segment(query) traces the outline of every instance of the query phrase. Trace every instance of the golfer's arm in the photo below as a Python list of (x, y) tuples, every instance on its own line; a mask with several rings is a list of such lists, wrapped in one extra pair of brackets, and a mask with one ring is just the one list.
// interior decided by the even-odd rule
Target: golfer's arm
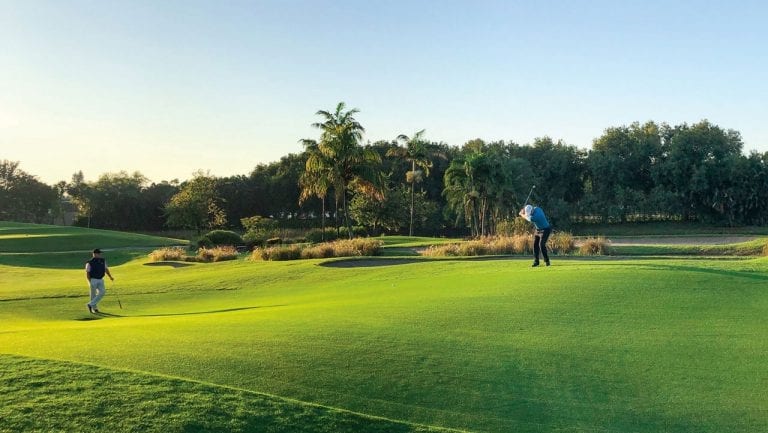
[(108, 267), (104, 269), (106, 270), (105, 271), (107, 275), (108, 275), (110, 279), (113, 279), (113, 277)]
[(523, 208), (519, 212), (519, 216), (520, 216), (525, 219), (525, 220), (530, 221), (530, 220), (526, 215)]

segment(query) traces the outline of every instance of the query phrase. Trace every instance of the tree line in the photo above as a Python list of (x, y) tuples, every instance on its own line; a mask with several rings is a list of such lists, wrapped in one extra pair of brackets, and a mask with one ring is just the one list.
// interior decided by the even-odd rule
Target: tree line
[(303, 152), (282, 157), (279, 161), (257, 165), (249, 174), (217, 178), (199, 170), (190, 180), (151, 183), (140, 173), (108, 173), (89, 183), (79, 171), (68, 181), (48, 186), (22, 170), (19, 162), (0, 160), (0, 220), (46, 223), (58, 221), (67, 212), (75, 212), (77, 225), (118, 230), (159, 231), (175, 227), (203, 231), (218, 228), (242, 230), (243, 220), (255, 216), (270, 218), (284, 228), (333, 228), (350, 236), (353, 232), (480, 236), (494, 234), (501, 223), (514, 219), (532, 185), (536, 185), (530, 202), (543, 207), (557, 228), (566, 229), (576, 223), (611, 223), (641, 221), (691, 221), (727, 226), (768, 224), (768, 152), (743, 154), (743, 141), (738, 131), (722, 128), (707, 121), (673, 126), (651, 122), (607, 128), (588, 151), (545, 136), (523, 145), (510, 141), (471, 140), (459, 147), (427, 140), (424, 129), (389, 141), (363, 142), (364, 128), (354, 117), (359, 112), (340, 103), (333, 111), (317, 111), (319, 137), (302, 139)]

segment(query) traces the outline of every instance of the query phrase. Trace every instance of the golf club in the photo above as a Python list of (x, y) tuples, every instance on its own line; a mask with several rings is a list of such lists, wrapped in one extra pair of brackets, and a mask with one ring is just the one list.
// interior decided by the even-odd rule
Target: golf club
[(532, 192), (535, 187), (535, 183), (533, 186), (532, 184), (531, 190), (530, 190), (528, 195), (523, 206), (524, 208), (527, 205), (530, 198)]
[(123, 309), (122, 304), (119, 298), (118, 292), (116, 290), (115, 286), (113, 285), (111, 289), (114, 292), (118, 302), (119, 307), (121, 310)]

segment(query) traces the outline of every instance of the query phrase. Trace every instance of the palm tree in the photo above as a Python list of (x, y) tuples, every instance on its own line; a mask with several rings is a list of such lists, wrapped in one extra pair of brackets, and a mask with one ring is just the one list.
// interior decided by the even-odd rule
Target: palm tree
[(331, 183), (332, 175), (326, 171), (332, 166), (330, 162), (323, 160), (324, 156), (322, 152), (320, 152), (318, 143), (314, 140), (308, 139), (303, 139), (299, 141), (305, 146), (305, 151), (308, 155), (305, 172), (300, 175), (299, 180), (299, 185), (301, 189), (299, 200), (300, 205), (310, 198), (315, 197), (319, 198), (322, 202), (321, 225), (322, 232), (321, 235), (322, 240), (325, 240), (325, 200), (329, 189), (332, 185)]
[(320, 140), (310, 154), (306, 166), (307, 180), (316, 180), (321, 184), (317, 188), (326, 190), (332, 185), (337, 199), (342, 201), (345, 221), (349, 237), (352, 237), (351, 221), (349, 217), (347, 194), (356, 190), (363, 193), (381, 196), (382, 175), (378, 169), (381, 160), (378, 154), (371, 149), (359, 146), (365, 129), (353, 116), (360, 111), (355, 108), (344, 112), (345, 104), (341, 101), (337, 106), (335, 112), (321, 110), (315, 113), (323, 118), (322, 122), (313, 123), (312, 126), (321, 130)]
[[(415, 184), (423, 181), (423, 178), (429, 175), (429, 170), (432, 166), (431, 158), (434, 152), (430, 148), (429, 144), (423, 138), (425, 130), (423, 129), (414, 134), (411, 138), (403, 134), (399, 135), (396, 139), (404, 143), (404, 147), (395, 147), (388, 150), (386, 155), (401, 158), (411, 163), (411, 170), (406, 173), (406, 182), (411, 184), (410, 226), (409, 231), (409, 236), (413, 236)], [(421, 170), (416, 170), (418, 166)]]

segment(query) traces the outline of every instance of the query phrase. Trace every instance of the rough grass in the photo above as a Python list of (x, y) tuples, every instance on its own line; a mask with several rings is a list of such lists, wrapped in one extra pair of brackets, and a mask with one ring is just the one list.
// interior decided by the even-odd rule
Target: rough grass
[(217, 246), (209, 248), (203, 247), (199, 248), (194, 256), (189, 256), (184, 248), (176, 247), (169, 247), (153, 250), (148, 256), (150, 261), (155, 262), (173, 261), (200, 262), (206, 263), (230, 260), (235, 260), (240, 257), (236, 248), (232, 246)]
[(578, 250), (581, 255), (610, 255), (612, 252), (610, 241), (604, 237), (600, 236), (594, 238), (587, 238), (582, 240)]
[(233, 246), (217, 246), (212, 248), (199, 248), (196, 254), (195, 259), (199, 262), (216, 262), (230, 260), (236, 260), (239, 256), (237, 249)]
[(372, 256), (379, 255), (382, 247), (382, 241), (370, 238), (356, 238), (349, 240), (341, 240), (311, 245), (304, 245), (298, 244), (275, 246), (254, 249), (251, 255), (252, 260), (277, 261), (322, 258), (341, 257)]
[(150, 260), (154, 262), (163, 261), (184, 261), (187, 257), (186, 249), (179, 247), (164, 247), (166, 248), (157, 249), (151, 252), (148, 256)]
[[(459, 257), (493, 255), (510, 255), (531, 254), (533, 250), (533, 238), (531, 234), (522, 235), (487, 237), (455, 243), (432, 245), (423, 250), (421, 254), (428, 257)], [(552, 254), (568, 254), (574, 251), (575, 247), (573, 236), (566, 232), (556, 232), (550, 238), (547, 245)]]

